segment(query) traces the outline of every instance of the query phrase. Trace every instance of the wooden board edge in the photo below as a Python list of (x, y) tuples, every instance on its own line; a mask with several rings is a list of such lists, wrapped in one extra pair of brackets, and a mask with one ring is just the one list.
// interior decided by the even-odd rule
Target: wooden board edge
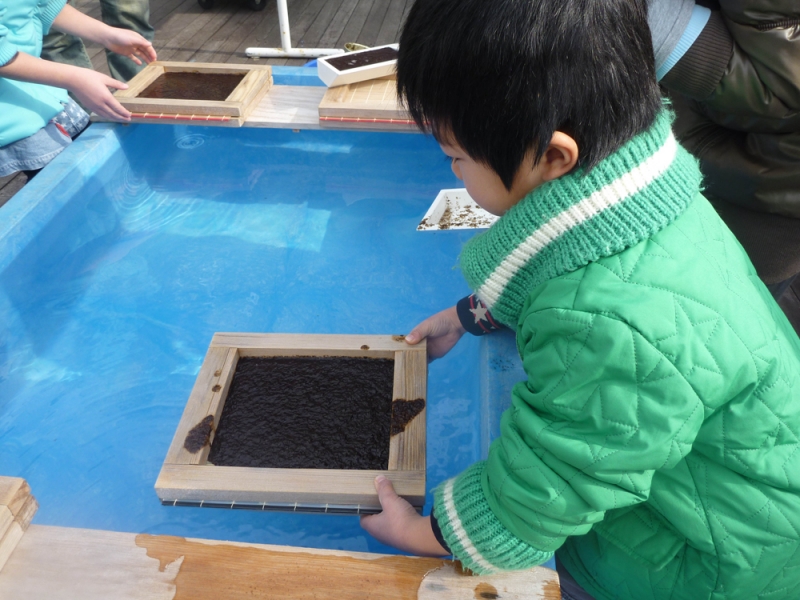
[[(244, 123), (244, 119), (235, 117), (226, 117), (222, 118), (211, 115), (188, 115), (159, 113), (157, 114), (149, 114), (145, 117), (132, 116), (130, 123), (134, 123), (156, 125), (188, 125), (223, 127), (231, 127), (235, 128), (242, 127)], [(93, 114), (91, 122), (116, 122), (109, 119), (101, 118)]]
[(320, 104), (319, 111), (319, 117), (353, 118), (368, 119), (378, 119), (414, 122), (412, 116), (403, 109), (368, 109), (362, 108), (352, 105), (348, 105), (332, 107), (324, 107)]
[(326, 119), (319, 119), (318, 124), (320, 129), (342, 130), (353, 131), (368, 131), (386, 133), (421, 133), (421, 130), (415, 124), (405, 123), (386, 123), (384, 119), (381, 119), (373, 121), (364, 119), (345, 117), (333, 117)]
[[(372, 352), (390, 352), (394, 358), (394, 352), (408, 348), (403, 336), (396, 335), (330, 334), (299, 334), (277, 333), (232, 333), (220, 332), (214, 334), (211, 343), (211, 347), (235, 347), (243, 351), (259, 349), (270, 350), (302, 350)], [(369, 346), (365, 350), (362, 346)]]
[(271, 70), (257, 70), (249, 71), (228, 97), (226, 101), (240, 102), (244, 106), (249, 106), (255, 97), (261, 98), (272, 86), (272, 75)]
[(242, 118), (245, 123), (247, 119), (259, 105), (262, 100), (269, 92), (272, 88), (273, 84), (273, 80), (270, 73), (266, 78), (263, 79), (263, 83), (257, 88), (255, 93), (252, 96), (249, 101), (243, 101)]
[(170, 115), (189, 115), (240, 118), (242, 114), (242, 103), (223, 101), (188, 100), (180, 100), (134, 97), (136, 98), (119, 98), (120, 103), (131, 112)]
[(248, 73), (254, 71), (262, 71), (266, 70), (271, 72), (271, 66), (264, 64), (219, 63), (199, 62), (173, 61), (154, 61), (151, 65), (158, 65), (164, 68), (165, 72), (184, 72), (217, 73), (223, 74), (230, 73)]
[[(294, 572), (298, 597), (311, 598), (403, 598), (418, 600), (447, 600), (496, 597), (535, 600), (558, 600), (560, 596), (558, 573), (544, 567), (486, 575), (476, 575), (464, 570), (458, 562), (446, 559), (273, 545), (39, 525), (34, 525), (21, 542), (21, 552), (12, 559), (13, 567), (0, 577), (0, 593), (11, 598), (80, 598), (84, 600), (105, 600), (117, 598), (173, 598), (177, 584), (184, 583), (179, 589), (190, 596), (191, 584), (202, 586), (195, 594), (196, 598), (274, 597), (276, 587), (269, 577), (257, 577), (258, 573), (286, 574), (286, 568)], [(202, 572), (194, 570), (200, 564), (205, 565)], [(201, 563), (196, 559), (201, 556), (208, 557)]]
[(219, 467), (208, 465), (176, 465), (164, 464), (155, 486), (158, 497), (165, 501), (268, 503), (281, 503), (359, 505), (363, 507), (380, 507), (373, 481), (378, 474), (383, 474), (393, 482), (396, 491), (415, 506), (423, 506), (425, 497), (425, 471), (372, 471), (309, 469), (267, 469), (240, 467)]

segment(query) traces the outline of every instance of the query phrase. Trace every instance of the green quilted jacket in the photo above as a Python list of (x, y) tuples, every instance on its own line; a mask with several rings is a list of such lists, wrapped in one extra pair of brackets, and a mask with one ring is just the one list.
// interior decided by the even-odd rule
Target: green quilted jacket
[(666, 112), (649, 129), (586, 175), (569, 175), (535, 190), (486, 232), (469, 243), (462, 254), (462, 267), (473, 290), (499, 320), (516, 328), (518, 347), (528, 379), (518, 384), (488, 458), (438, 487), (433, 512), (449, 548), (468, 567), (479, 572), (524, 568), (546, 561), (554, 551), (579, 584), (598, 599), (800, 599), (800, 341), (756, 274), (744, 251), (699, 191), (700, 177), (695, 161), (674, 140)]

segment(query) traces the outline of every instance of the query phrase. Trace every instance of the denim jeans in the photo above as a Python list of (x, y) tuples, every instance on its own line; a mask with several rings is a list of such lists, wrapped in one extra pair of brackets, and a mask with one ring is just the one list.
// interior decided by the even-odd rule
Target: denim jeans
[(558, 560), (556, 559), (557, 572), (559, 576), (560, 582), (562, 600), (594, 600), (592, 596), (587, 593), (574, 579)]
[[(109, 26), (134, 30), (150, 41), (153, 40), (154, 31), (149, 22), (149, 0), (100, 0), (102, 21)], [(44, 37), (42, 55), (44, 59), (91, 69), (93, 68), (82, 40), (74, 36), (53, 30)], [(143, 68), (126, 57), (116, 54), (107, 50), (106, 54), (111, 77), (121, 81), (128, 81)]]
[(89, 116), (76, 102), (71, 101), (64, 106), (64, 110), (53, 118), (47, 125), (32, 135), (0, 148), (0, 178), (19, 171), (25, 171), (30, 178), (58, 155), (62, 151), (88, 126)]

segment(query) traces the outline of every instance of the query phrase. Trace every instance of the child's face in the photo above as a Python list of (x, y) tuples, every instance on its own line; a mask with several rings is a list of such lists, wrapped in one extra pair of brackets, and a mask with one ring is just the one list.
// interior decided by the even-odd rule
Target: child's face
[(534, 164), (531, 156), (526, 156), (515, 176), (510, 191), (506, 188), (499, 176), (488, 166), (474, 160), (455, 142), (439, 143), (445, 154), (450, 157), (452, 161), (451, 167), (457, 178), (463, 181), (468, 193), (478, 205), (491, 214), (502, 216), (509, 209), (520, 201), (529, 193), (544, 182), (540, 164)]

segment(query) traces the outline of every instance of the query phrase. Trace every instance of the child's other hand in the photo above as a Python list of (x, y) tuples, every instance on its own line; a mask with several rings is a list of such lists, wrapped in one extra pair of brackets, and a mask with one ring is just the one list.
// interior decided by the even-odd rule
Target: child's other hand
[(381, 542), (412, 554), (427, 556), (445, 556), (449, 554), (439, 543), (433, 533), (430, 522), (430, 517), (421, 517), (406, 500), (397, 495), (391, 482), (385, 476), (377, 476), (375, 484), (382, 510), (379, 514), (361, 517), (361, 526), (371, 535)]
[(127, 89), (127, 85), (98, 72), (88, 69), (75, 67), (74, 76), (70, 77), (70, 84), (66, 87), (79, 101), (85, 107), (103, 117), (114, 120), (125, 122), (130, 121), (131, 113), (120, 104), (108, 89), (110, 87), (116, 89)]
[(141, 65), (143, 61), (149, 63), (157, 59), (157, 54), (151, 43), (139, 34), (133, 31), (125, 29), (109, 27), (105, 35), (104, 46), (111, 51), (129, 58), (138, 65)]
[(446, 355), (459, 340), (465, 332), (458, 317), (456, 307), (452, 306), (428, 318), (416, 326), (405, 338), (406, 342), (413, 345), (427, 338), (427, 350), (429, 360), (434, 360)]

